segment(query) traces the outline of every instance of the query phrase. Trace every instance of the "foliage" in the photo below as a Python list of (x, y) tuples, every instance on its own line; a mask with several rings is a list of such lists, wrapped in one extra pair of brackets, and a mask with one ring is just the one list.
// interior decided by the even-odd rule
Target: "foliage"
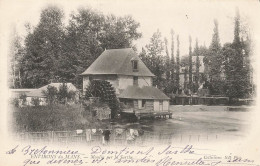
[(9, 80), (9, 87), (12, 88), (21, 88), (22, 86), (21, 72), (22, 66), (21, 59), (23, 58), (24, 54), (24, 49), (22, 46), (21, 41), (22, 43), (22, 38), (19, 36), (18, 35), (15, 29), (14, 28), (13, 33), (11, 40), (11, 46), (9, 55), (10, 59), (10, 66), (9, 71), (8, 71), (10, 76), (8, 82)]
[(168, 43), (167, 38), (164, 39), (166, 54), (165, 61), (166, 77), (167, 82), (169, 82), (171, 79), (171, 67), (172, 63), (171, 65), (170, 60), (168, 49), (168, 45), (167, 47)]
[(175, 64), (174, 49), (174, 32), (175, 31), (171, 30), (171, 52), (170, 67), (171, 81), (174, 85), (175, 83), (175, 78), (176, 80), (175, 75), (175, 66), (176, 68)]
[[(248, 47), (244, 45), (240, 38), (240, 17), (238, 11), (235, 19), (234, 34), (234, 38), (233, 43), (229, 44), (225, 44), (223, 48), (223, 53), (225, 60), (224, 66), (226, 77), (226, 86), (227, 88), (226, 95), (230, 97), (231, 98), (243, 98), (250, 97), (250, 92), (252, 92), (252, 85), (250, 82), (250, 63), (249, 59), (250, 53), (250, 46)], [(247, 40), (248, 43), (250, 43), (250, 40)]]
[(119, 102), (115, 93), (115, 91), (114, 89), (109, 82), (102, 80), (92, 80), (86, 88), (85, 91), (85, 99), (89, 99), (91, 97), (99, 97), (101, 102), (107, 103), (108, 104), (110, 109), (111, 109), (111, 117), (112, 119), (116, 118), (117, 115), (120, 110), (120, 107)]
[(152, 36), (148, 45), (146, 45), (147, 52), (146, 56), (148, 56), (144, 59), (144, 62), (146, 65), (155, 76), (153, 83), (154, 86), (159, 86), (157, 87), (162, 88), (164, 83), (164, 79), (163, 76), (165, 72), (165, 62), (163, 57), (164, 43), (161, 38), (161, 33), (158, 29)]
[(223, 83), (223, 78), (221, 78), (221, 75), (223, 72), (222, 68), (223, 64), (223, 56), (222, 49), (220, 43), (218, 28), (218, 21), (216, 20), (214, 20), (214, 31), (211, 44), (209, 48), (208, 64), (209, 68), (209, 80), (212, 85), (212, 89), (210, 91), (211, 94), (214, 95), (222, 95), (226, 92), (223, 91), (225, 85)]
[(181, 78), (179, 78), (180, 70), (180, 55), (179, 46), (180, 44), (179, 39), (179, 35), (177, 35), (177, 45), (176, 60), (176, 85), (178, 89), (180, 85), (179, 79)]
[(75, 95), (77, 94), (73, 91), (69, 91), (68, 87), (66, 83), (62, 83), (59, 87), (57, 94), (57, 98), (60, 103), (65, 104), (66, 104), (68, 100), (75, 100)]
[(23, 87), (30, 88), (37, 88), (44, 85), (48, 84), (51, 80), (59, 80), (58, 73), (58, 66), (59, 58), (62, 53), (62, 44), (64, 36), (63, 24), (62, 23), (63, 15), (63, 11), (58, 8), (54, 6), (50, 6), (41, 12), (40, 20), (37, 26), (26, 36), (25, 41), (25, 54), (22, 60), (23, 64), (23, 72), (21, 73), (23, 78)]
[(23, 102), (21, 103), (23, 106), (26, 105), (26, 100), (27, 102), (26, 98), (27, 100), (27, 95), (25, 94), (21, 94), (19, 97), (19, 99)]
[(75, 105), (77, 104), (69, 105), (63, 105), (55, 104), (51, 106), (26, 107), (18, 108), (14, 108), (13, 121), (13, 125), (15, 130), (20, 132), (25, 131), (25, 132), (56, 131), (60, 131), (81, 129), (93, 127), (94, 128), (98, 127), (101, 125), (108, 125), (101, 122), (97, 122), (97, 120), (90, 118), (90, 116), (83, 117), (83, 112), (86, 112), (81, 105)]
[(104, 30), (102, 34), (101, 32), (101, 36), (100, 40), (102, 44), (102, 48), (114, 49), (117, 48), (123, 48), (132, 47), (132, 44), (133, 40), (137, 40), (138, 39), (143, 35), (137, 31), (137, 29), (140, 25), (140, 23), (137, 23), (131, 16), (117, 17), (113, 15), (109, 15), (105, 17)]
[(58, 91), (56, 87), (48, 85), (47, 90), (43, 90), (42, 92), (46, 98), (46, 102), (50, 105), (52, 105), (57, 102), (57, 99)]
[(10, 104), (14, 106), (15, 107), (19, 107), (19, 99), (17, 98), (13, 98), (10, 100)]
[(200, 77), (199, 71), (201, 64), (200, 63), (198, 49), (199, 51), (198, 43), (198, 39), (196, 39), (196, 44), (195, 48), (194, 53), (196, 57), (196, 77), (195, 84), (196, 88), (195, 88), (197, 92), (198, 89)]
[(188, 70), (189, 76), (189, 82), (188, 87), (191, 91), (193, 89), (193, 85), (192, 74), (192, 65), (193, 67), (192, 62), (192, 45), (191, 47), (192, 43), (192, 39), (190, 35), (189, 37), (189, 66)]
[(19, 76), (19, 83), (19, 87), (26, 88), (37, 88), (52, 82), (70, 82), (78, 87), (82, 87), (82, 78), (79, 74), (88, 68), (105, 49), (132, 47), (133, 41), (141, 37), (141, 33), (137, 32), (140, 24), (134, 20), (131, 16), (117, 17), (113, 15), (106, 15), (88, 8), (80, 8), (76, 13), (71, 13), (68, 26), (64, 26), (63, 22), (64, 14), (62, 10), (55, 6), (49, 6), (42, 10), (40, 17), (40, 20), (36, 27), (27, 26), (27, 34), (24, 41), (25, 45), (20, 49), (19, 42), (14, 41), (15, 45), (11, 50), (16, 53), (12, 53), (17, 61), (24, 65), (19, 66), (17, 62), (12, 61), (11, 68), (14, 70), (13, 64), (17, 64), (11, 80), (12, 87), (17, 87), (15, 79)]
[(38, 97), (33, 97), (31, 100), (31, 104), (34, 106), (39, 106), (41, 101)]

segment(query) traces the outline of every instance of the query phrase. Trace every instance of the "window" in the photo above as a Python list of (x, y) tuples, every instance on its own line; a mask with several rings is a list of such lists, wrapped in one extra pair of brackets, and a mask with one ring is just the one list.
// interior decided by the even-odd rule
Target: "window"
[(142, 100), (142, 107), (144, 108), (146, 104), (146, 100)]
[(138, 86), (138, 77), (137, 76), (133, 76), (133, 84), (134, 86)]
[(136, 60), (132, 60), (132, 66), (133, 72), (137, 72), (138, 70), (138, 61)]

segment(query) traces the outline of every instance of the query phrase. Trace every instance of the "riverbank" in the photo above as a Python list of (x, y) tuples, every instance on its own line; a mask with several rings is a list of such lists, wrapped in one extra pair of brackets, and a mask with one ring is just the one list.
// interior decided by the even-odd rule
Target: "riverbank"
[(255, 108), (252, 106), (244, 106), (246, 105), (240, 106), (220, 106), (222, 105), (216, 106), (199, 105), (170, 105), (169, 110), (171, 112), (183, 112), (187, 111), (191, 112), (206, 111), (238, 111), (249, 111), (253, 109)]

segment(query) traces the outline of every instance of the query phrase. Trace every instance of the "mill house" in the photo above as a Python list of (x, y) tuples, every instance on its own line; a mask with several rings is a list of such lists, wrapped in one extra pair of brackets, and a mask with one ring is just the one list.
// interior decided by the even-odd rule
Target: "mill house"
[(115, 90), (116, 94), (120, 101), (124, 103), (125, 107), (124, 112), (129, 113), (134, 113), (138, 118), (145, 117), (152, 117), (161, 116), (165, 118), (168, 115), (171, 119), (171, 115), (172, 115), (169, 111), (169, 102), (170, 98), (168, 97), (161, 91), (152, 85), (154, 75), (146, 66), (134, 51), (132, 48), (127, 48), (123, 49), (115, 49), (105, 50), (89, 67), (86, 71), (81, 74), (83, 77), (83, 91), (88, 85), (91, 80), (104, 80), (110, 83)]

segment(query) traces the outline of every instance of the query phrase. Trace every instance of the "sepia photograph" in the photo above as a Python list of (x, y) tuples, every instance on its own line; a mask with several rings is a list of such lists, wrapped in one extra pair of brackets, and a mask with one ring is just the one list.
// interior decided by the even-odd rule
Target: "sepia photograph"
[(227, 0), (213, 1), (199, 0), (185, 1), (173, 0), (157, 1), (103, 0), (69, 1), (65, 0), (51, 1), (25, 1), (0, 1), (1, 13), (1, 63), (3, 67), (1, 74), (1, 133), (3, 137), (1, 143), (4, 157), (0, 159), (0, 164), (29, 166), (34, 165), (152, 165), (159, 166), (182, 165), (248, 165), (259, 166), (259, 134), (257, 91), (259, 42), (257, 37), (259, 30), (258, 20), (260, 5), (259, 0), (237, 1)]

